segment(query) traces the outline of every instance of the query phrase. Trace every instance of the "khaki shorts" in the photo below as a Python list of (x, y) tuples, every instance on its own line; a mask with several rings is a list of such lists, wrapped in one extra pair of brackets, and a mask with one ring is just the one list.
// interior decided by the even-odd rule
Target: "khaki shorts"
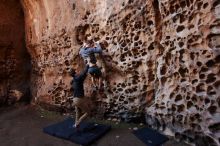
[(75, 97), (71, 100), (73, 100), (73, 105), (77, 107), (84, 112), (86, 112), (90, 113), (92, 106), (91, 100), (87, 98), (82, 97), (78, 98), (80, 97)]

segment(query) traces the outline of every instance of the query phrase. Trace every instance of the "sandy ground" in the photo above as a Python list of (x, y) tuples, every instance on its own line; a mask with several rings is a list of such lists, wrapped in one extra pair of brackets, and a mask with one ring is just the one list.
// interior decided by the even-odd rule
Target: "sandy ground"
[[(31, 105), (14, 105), (16, 106), (5, 108), (0, 108), (0, 146), (80, 146), (69, 141), (54, 137), (46, 134), (42, 132), (42, 128), (53, 123), (60, 121), (66, 118), (66, 116), (61, 114), (47, 111), (39, 107)], [(91, 146), (147, 146), (143, 143), (132, 134), (128, 124), (116, 124), (118, 125), (113, 125), (113, 129), (103, 137), (99, 140), (92, 144)], [(164, 146), (187, 146), (186, 144), (178, 142), (171, 140), (164, 144)], [(135, 125), (131, 125), (132, 129)]]

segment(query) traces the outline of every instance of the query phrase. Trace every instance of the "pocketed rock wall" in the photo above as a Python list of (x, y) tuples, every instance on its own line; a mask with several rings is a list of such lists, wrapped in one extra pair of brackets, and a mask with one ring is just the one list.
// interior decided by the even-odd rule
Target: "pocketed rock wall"
[[(102, 69), (106, 72), (104, 81), (105, 89), (104, 94), (100, 99), (107, 117), (119, 119), (127, 121), (140, 117), (144, 111), (146, 114), (146, 120), (152, 127), (161, 129), (166, 133), (174, 136), (178, 139), (183, 139), (200, 145), (208, 142), (209, 144), (218, 145), (220, 140), (220, 117), (219, 113), (220, 97), (220, 82), (219, 78), (220, 74), (220, 4), (219, 0), (176, 0), (174, 1), (162, 0), (86, 0), (82, 1), (74, 0), (22, 0), (26, 18), (27, 45), (32, 58), (33, 71), (32, 76), (32, 93), (35, 97), (35, 101), (64, 107), (68, 106), (68, 102), (67, 97), (71, 95), (70, 86), (70, 79), (67, 70), (73, 66), (83, 68), (83, 62), (78, 56), (79, 49), (84, 39), (91, 36), (95, 41), (99, 40), (103, 48), (103, 52), (106, 62)], [(86, 82), (86, 94), (90, 96), (91, 90), (91, 83), (88, 78)]]

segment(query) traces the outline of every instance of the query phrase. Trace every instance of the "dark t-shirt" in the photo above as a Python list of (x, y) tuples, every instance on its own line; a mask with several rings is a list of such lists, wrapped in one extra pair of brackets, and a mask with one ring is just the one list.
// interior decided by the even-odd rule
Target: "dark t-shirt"
[(86, 78), (89, 66), (87, 65), (85, 69), (78, 75), (74, 74), (71, 74), (71, 75), (73, 78), (72, 84), (73, 92), (74, 97), (84, 97), (84, 81)]

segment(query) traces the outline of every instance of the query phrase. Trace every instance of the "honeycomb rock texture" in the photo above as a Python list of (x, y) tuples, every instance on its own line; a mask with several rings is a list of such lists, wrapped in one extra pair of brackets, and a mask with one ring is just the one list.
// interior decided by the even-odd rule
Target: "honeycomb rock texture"
[[(164, 133), (172, 135), (179, 139), (183, 139), (189, 142), (198, 145), (219, 145), (220, 141), (220, 37), (220, 0), (100, 0), (22, 0), (25, 14), (26, 28), (26, 43), (32, 59), (32, 93), (35, 98), (36, 102), (42, 102), (65, 107), (68, 103), (67, 97), (71, 95), (70, 84), (71, 78), (68, 74), (67, 70), (73, 66), (83, 69), (83, 61), (78, 56), (79, 49), (83, 42), (87, 37), (91, 37), (96, 41), (100, 41), (103, 48), (104, 57), (106, 62), (104, 68), (106, 73), (104, 82), (105, 88), (104, 95), (99, 99), (107, 117), (125, 120), (131, 118), (139, 117), (144, 112), (146, 115), (146, 122), (153, 127), (164, 131)], [(86, 94), (90, 96), (91, 90), (91, 82), (88, 77), (86, 81)]]

